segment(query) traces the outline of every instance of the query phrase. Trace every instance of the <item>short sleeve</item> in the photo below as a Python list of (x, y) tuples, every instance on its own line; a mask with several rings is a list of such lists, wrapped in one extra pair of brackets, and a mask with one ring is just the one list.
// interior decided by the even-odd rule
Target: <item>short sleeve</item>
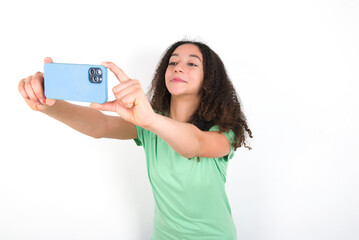
[(136, 125), (136, 129), (138, 137), (133, 139), (135, 142), (137, 146), (143, 146), (143, 128), (140, 127)]
[[(235, 152), (233, 147), (232, 144), (235, 139), (235, 135), (233, 131), (234, 130), (229, 130), (231, 131), (221, 133), (224, 134), (228, 140), (230, 144), (230, 153), (227, 155), (222, 157), (226, 161), (228, 161), (233, 158)], [(211, 131), (219, 131), (219, 129), (218, 125), (214, 125), (208, 130)]]
[[(150, 131), (143, 128), (139, 126), (136, 125), (135, 124), (138, 137), (133, 139), (137, 146), (143, 146), (145, 149), (146, 145), (146, 141), (148, 146), (149, 145), (148, 142), (151, 136), (152, 138), (154, 134)], [(154, 109), (154, 112), (157, 113), (161, 114), (162, 116), (164, 113), (166, 117), (168, 113), (167, 112), (163, 113), (161, 113), (158, 111)]]

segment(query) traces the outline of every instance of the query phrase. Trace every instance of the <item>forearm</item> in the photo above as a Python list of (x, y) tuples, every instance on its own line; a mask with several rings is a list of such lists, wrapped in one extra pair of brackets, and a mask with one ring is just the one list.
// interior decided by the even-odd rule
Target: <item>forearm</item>
[(72, 104), (65, 101), (57, 100), (55, 104), (47, 109), (42, 111), (45, 114), (61, 122), (82, 133), (92, 137), (97, 138), (102, 137), (106, 123), (105, 115), (98, 110), (87, 107)]
[(174, 120), (169, 118), (162, 115), (156, 114), (152, 123), (150, 126), (146, 127), (147, 130), (153, 132), (167, 142), (171, 148), (179, 154), (183, 156), (188, 158), (196, 156), (199, 148), (199, 144), (198, 135), (201, 130), (196, 127), (195, 125)]

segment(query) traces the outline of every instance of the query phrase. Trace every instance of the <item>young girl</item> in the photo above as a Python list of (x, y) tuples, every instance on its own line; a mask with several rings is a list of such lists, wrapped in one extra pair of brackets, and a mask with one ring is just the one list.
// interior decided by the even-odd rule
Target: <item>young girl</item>
[[(179, 41), (169, 47), (159, 64), (155, 74), (149, 94), (150, 101), (148, 101), (139, 81), (130, 78), (112, 62), (101, 63), (115, 74), (120, 83), (112, 89), (117, 100), (103, 104), (91, 104), (90, 108), (76, 105), (64, 101), (45, 98), (43, 88), (43, 73), (39, 72), (20, 81), (19, 90), (28, 105), (34, 110), (40, 111), (87, 135), (98, 138), (133, 139), (138, 146), (143, 146), (146, 156), (148, 176), (152, 187), (155, 203), (155, 210), (152, 240), (237, 240), (237, 235), (225, 189), (227, 163), (233, 156), (236, 149), (243, 145), (250, 149), (246, 144), (246, 133), (252, 137), (235, 90), (226, 73), (224, 65), (216, 53), (203, 43), (190, 41)], [(117, 112), (119, 116), (104, 115), (100, 110)], [(45, 63), (53, 62), (51, 58), (45, 58)]]

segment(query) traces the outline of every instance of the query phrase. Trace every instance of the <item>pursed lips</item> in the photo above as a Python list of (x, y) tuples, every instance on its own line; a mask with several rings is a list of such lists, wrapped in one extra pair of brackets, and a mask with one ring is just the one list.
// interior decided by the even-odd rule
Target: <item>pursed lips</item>
[(174, 78), (170, 81), (175, 82), (186, 82), (186, 81), (178, 77)]

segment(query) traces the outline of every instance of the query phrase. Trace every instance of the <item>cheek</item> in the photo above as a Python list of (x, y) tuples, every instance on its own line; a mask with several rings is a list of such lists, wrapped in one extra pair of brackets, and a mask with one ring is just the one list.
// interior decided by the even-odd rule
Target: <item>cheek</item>
[(167, 89), (168, 89), (169, 77), (169, 72), (170, 71), (166, 70), (165, 75), (165, 84)]
[(165, 73), (165, 79), (166, 83), (169, 77), (170, 71), (168, 71), (168, 67)]
[(197, 80), (195, 81), (200, 85), (203, 81), (203, 79), (204, 77), (202, 72), (196, 71), (197, 72), (193, 72), (192, 77)]

